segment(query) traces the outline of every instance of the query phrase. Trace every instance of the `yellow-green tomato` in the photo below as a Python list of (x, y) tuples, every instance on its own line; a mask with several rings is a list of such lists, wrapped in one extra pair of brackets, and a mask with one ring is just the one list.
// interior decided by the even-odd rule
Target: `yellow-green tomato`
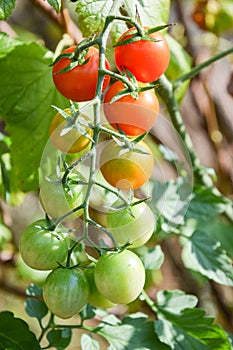
[(94, 277), (94, 265), (93, 268), (88, 268), (85, 270), (85, 274), (87, 278), (89, 285), (89, 293), (88, 302), (92, 305), (97, 308), (104, 308), (104, 309), (112, 307), (116, 305), (107, 299), (102, 295), (101, 295), (96, 286), (95, 280)]
[(41, 270), (50, 270), (55, 268), (58, 266), (58, 262), (62, 264), (65, 260), (67, 256), (68, 250), (68, 244), (67, 237), (60, 231), (51, 230), (48, 226), (47, 221), (43, 219), (34, 222), (26, 228), (22, 235), (20, 239), (19, 246), (19, 250), (22, 258), (25, 263), (30, 267), (34, 269)]
[(125, 250), (120, 252), (114, 252), (108, 253), (100, 257), (96, 264), (94, 275), (96, 285), (99, 292), (107, 299), (114, 303), (119, 304), (127, 304), (131, 302), (137, 298), (141, 292), (143, 288), (145, 281), (145, 272), (144, 267), (141, 261), (138, 256), (134, 253), (128, 250)]
[[(63, 222), (71, 221), (81, 216), (83, 212), (83, 209), (79, 209), (71, 213), (72, 210), (79, 206), (83, 204), (85, 197), (87, 186), (83, 185), (83, 183), (85, 180), (83, 176), (78, 172), (73, 172), (75, 173), (70, 174), (66, 185), (62, 184), (61, 179), (50, 179), (44, 178), (40, 185), (40, 198), (41, 204), (45, 212), (52, 218), (58, 218), (63, 216), (67, 214), (67, 217), (64, 218)], [(78, 182), (82, 181), (82, 184)], [(70, 212), (70, 216), (68, 214)]]
[[(115, 239), (117, 244), (122, 245), (128, 243), (132, 244), (129, 248), (135, 248), (140, 246), (144, 244), (148, 241), (152, 234), (154, 230), (155, 222), (155, 218), (153, 213), (150, 208), (144, 201), (129, 208), (126, 207), (122, 209), (110, 210), (107, 215), (107, 228), (112, 234)], [(113, 204), (113, 208), (118, 206), (123, 203), (119, 200)]]
[(79, 313), (86, 304), (88, 300), (89, 286), (86, 278), (84, 273), (81, 269), (73, 268), (63, 268), (59, 267), (50, 273), (46, 279), (43, 289), (43, 297), (46, 304), (52, 313), (61, 318), (67, 319)]

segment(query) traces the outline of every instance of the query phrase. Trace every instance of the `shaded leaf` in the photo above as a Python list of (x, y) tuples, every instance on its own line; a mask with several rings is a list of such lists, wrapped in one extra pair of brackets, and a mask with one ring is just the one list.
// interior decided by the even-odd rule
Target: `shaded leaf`
[(35, 334), (30, 331), (28, 326), (26, 322), (18, 318), (15, 318), (11, 312), (5, 311), (0, 313), (0, 345), (4, 350), (8, 349), (15, 350), (41, 350), (40, 346), (36, 338)]
[(72, 335), (72, 330), (64, 327), (63, 329), (56, 329), (50, 330), (47, 334), (47, 339), (49, 342), (49, 347), (52, 347), (58, 350), (62, 350), (67, 348), (67, 347), (70, 343)]
[(47, 2), (57, 11), (55, 12), (60, 12), (61, 6), (61, 0), (47, 0)]
[(28, 288), (26, 290), (26, 294), (29, 296), (34, 296), (34, 297), (38, 296), (38, 297), (42, 296), (43, 292), (42, 288), (39, 286), (35, 284), (30, 284)]
[(16, 0), (0, 0), (0, 20), (6, 20), (9, 16), (14, 8), (16, 3)]
[(44, 317), (47, 315), (48, 311), (48, 309), (45, 303), (42, 301), (32, 298), (27, 298), (25, 304), (25, 309), (27, 313), (30, 317), (34, 317), (38, 319), (38, 321), (41, 321), (43, 317)]

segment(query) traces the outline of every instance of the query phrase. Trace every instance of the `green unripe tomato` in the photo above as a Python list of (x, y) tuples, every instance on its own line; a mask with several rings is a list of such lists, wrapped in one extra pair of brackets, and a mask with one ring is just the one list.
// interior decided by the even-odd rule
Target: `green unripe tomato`
[[(61, 181), (58, 181), (58, 179), (52, 180), (50, 181), (44, 178), (40, 185), (40, 198), (41, 204), (43, 208), (48, 215), (53, 218), (58, 218), (63, 216), (74, 209), (82, 204), (84, 200), (87, 186), (81, 184), (77, 184), (73, 182), (85, 181), (84, 177), (78, 172), (75, 172), (69, 175), (67, 186), (64, 186)], [(81, 216), (83, 212), (83, 209), (79, 209), (65, 218), (63, 222), (71, 221)]]
[[(144, 244), (148, 241), (152, 234), (154, 230), (155, 222), (155, 218), (153, 213), (148, 205), (144, 202), (140, 203), (131, 207), (131, 213), (125, 208), (117, 210), (110, 210), (107, 215), (107, 228), (112, 234), (118, 244), (123, 246), (127, 243), (132, 243), (131, 248), (135, 248), (140, 246)], [(122, 204), (122, 201), (118, 200), (113, 205), (113, 207)]]
[(58, 263), (63, 263), (67, 257), (68, 249), (68, 243), (67, 238), (61, 231), (49, 230), (47, 222), (45, 219), (41, 219), (34, 222), (26, 228), (22, 235), (20, 239), (19, 246), (19, 250), (22, 258), (25, 263), (30, 267), (34, 269), (41, 270), (50, 270), (56, 268), (58, 265)]
[(70, 318), (76, 314), (78, 314), (86, 304), (88, 300), (89, 286), (86, 278), (83, 271), (79, 269), (73, 268), (61, 268), (59, 267), (51, 272), (46, 279), (43, 289), (43, 297), (46, 304), (53, 314), (61, 318), (65, 319)]
[(141, 261), (137, 255), (132, 252), (128, 250), (123, 251), (119, 252), (108, 253), (100, 257), (96, 264), (94, 275), (95, 282), (98, 290), (104, 297), (114, 303), (119, 304), (127, 304), (131, 302), (137, 298), (141, 292), (143, 288), (145, 281), (145, 272), (144, 267)]
[(102, 295), (101, 295), (96, 286), (95, 280), (94, 277), (94, 265), (93, 268), (87, 268), (85, 271), (85, 275), (87, 278), (89, 285), (89, 293), (88, 302), (93, 306), (97, 308), (104, 308), (104, 309), (112, 307), (116, 305), (107, 299)]

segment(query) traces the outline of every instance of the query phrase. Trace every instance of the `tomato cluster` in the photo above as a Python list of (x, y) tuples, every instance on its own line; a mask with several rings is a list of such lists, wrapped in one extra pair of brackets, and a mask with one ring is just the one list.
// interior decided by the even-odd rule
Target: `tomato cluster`
[[(36, 270), (51, 270), (46, 279), (43, 288), (43, 298), (51, 312), (62, 318), (68, 318), (80, 312), (86, 303), (91, 303), (94, 307), (109, 308), (117, 304), (128, 304), (139, 296), (144, 286), (146, 274), (141, 260), (131, 249), (143, 246), (154, 233), (155, 219), (153, 212), (145, 201), (137, 199), (134, 192), (148, 182), (152, 174), (154, 166), (154, 156), (144, 138), (156, 121), (159, 111), (159, 103), (152, 82), (160, 77), (166, 69), (169, 61), (169, 51), (165, 38), (158, 32), (147, 34), (147, 38), (143, 38), (130, 42), (129, 39), (135, 37), (135, 29), (132, 28), (121, 36), (114, 50), (115, 63), (119, 71), (119, 80), (110, 85), (110, 77), (107, 73), (110, 68), (109, 63), (105, 59), (105, 75), (102, 80), (102, 89), (104, 106), (103, 110), (108, 124), (102, 128), (78, 108), (73, 102), (82, 102), (94, 99), (99, 81), (99, 51), (94, 47), (90, 47), (80, 52), (80, 46), (68, 48), (54, 64), (52, 74), (55, 85), (61, 94), (72, 101), (69, 108), (57, 111), (50, 125), (50, 140), (56, 151), (64, 156), (71, 155), (77, 158), (81, 153), (87, 156), (95, 151), (99, 164), (91, 178), (86, 178), (79, 169), (79, 162), (74, 166), (65, 163), (56, 176), (43, 176), (40, 186), (40, 202), (47, 217), (31, 224), (22, 234), (19, 245), (22, 258), (27, 265)], [(67, 229), (67, 223), (82, 217), (89, 225), (94, 223), (108, 232), (108, 247), (104, 254), (102, 249), (97, 259), (86, 255), (84, 244), (83, 257), (74, 262), (75, 248), (77, 244), (72, 230)], [(90, 196), (92, 185), (106, 190), (115, 196), (115, 200), (109, 204), (109, 209), (104, 213), (92, 210)], [(97, 150), (97, 140), (100, 132), (106, 132), (115, 138), (106, 137)], [(129, 201), (122, 193), (131, 193)], [(101, 174), (100, 184), (96, 179)], [(91, 216), (95, 211), (96, 217)]]

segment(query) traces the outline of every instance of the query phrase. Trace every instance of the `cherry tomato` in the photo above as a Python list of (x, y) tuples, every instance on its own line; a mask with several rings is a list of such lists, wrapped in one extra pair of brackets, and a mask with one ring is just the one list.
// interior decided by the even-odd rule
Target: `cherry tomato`
[[(86, 136), (81, 134), (78, 130), (73, 128), (64, 134), (62, 132), (67, 126), (67, 122), (65, 118), (58, 112), (54, 117), (50, 125), (50, 138), (56, 148), (66, 153), (76, 153), (81, 151), (88, 146), (91, 140)], [(93, 131), (89, 128), (84, 125), (82, 125), (84, 132), (91, 136), (93, 135)], [(77, 118), (81, 118), (85, 120), (85, 122), (91, 122), (89, 118), (85, 115), (81, 115)], [(68, 115), (72, 115), (69, 108), (64, 110)]]
[[(110, 103), (113, 97), (126, 88), (121, 81), (117, 81), (109, 88), (105, 96), (104, 101), (104, 112), (107, 120), (116, 130), (118, 125), (127, 135), (132, 136), (136, 136), (144, 133), (148, 131), (154, 124), (158, 116), (159, 112), (159, 103), (157, 98), (153, 90), (149, 90), (142, 92), (138, 92), (138, 98), (134, 98), (130, 95), (124, 96), (112, 103)], [(146, 85), (139, 83), (139, 88)]]
[(135, 148), (144, 153), (140, 153), (130, 150), (122, 154), (121, 155), (122, 147), (113, 140), (109, 140), (103, 148), (100, 157), (100, 169), (105, 180), (111, 185), (120, 189), (125, 190), (132, 189), (136, 189), (140, 187), (148, 181), (152, 173), (154, 165), (154, 160), (153, 155), (151, 151), (147, 145), (142, 141), (138, 143)]
[[(150, 38), (155, 39), (155, 41), (147, 40), (141, 40), (120, 46), (115, 46), (114, 53), (115, 61), (117, 68), (121, 71), (125, 69), (129, 70), (135, 77), (139, 81), (145, 83), (151, 82), (157, 80), (166, 70), (168, 66), (170, 58), (170, 52), (169, 47), (165, 38), (160, 32), (155, 32), (149, 35)], [(130, 38), (134, 34), (135, 28), (130, 28), (118, 39), (118, 43), (123, 40)]]
[(34, 269), (41, 270), (50, 270), (56, 268), (58, 265), (58, 263), (63, 263), (67, 257), (68, 251), (68, 244), (66, 236), (59, 230), (52, 230), (48, 228), (47, 220), (42, 219), (34, 222), (26, 228), (22, 235), (20, 239), (19, 246), (19, 250), (22, 258), (25, 263), (30, 267)]
[(61, 318), (67, 319), (80, 312), (82, 308), (86, 305), (88, 299), (89, 287), (88, 283), (83, 271), (79, 269), (73, 268), (61, 268), (59, 267), (52, 271), (47, 277), (45, 283), (43, 287), (43, 297), (46, 304), (53, 314)]
[(145, 281), (145, 272), (144, 267), (139, 257), (134, 253), (128, 250), (125, 250), (121, 252), (108, 253), (100, 257), (96, 264), (94, 275), (95, 281), (97, 288), (102, 295), (107, 299), (114, 303), (121, 304), (127, 304), (131, 302), (137, 298), (141, 292), (143, 288)]
[[(85, 198), (87, 186), (81, 184), (77, 184), (73, 182), (85, 181), (84, 177), (78, 172), (73, 172), (69, 176), (67, 185), (63, 185), (61, 181), (57, 178), (53, 179), (43, 179), (40, 185), (40, 201), (43, 208), (46, 213), (52, 218), (58, 218), (63, 216), (74, 209), (82, 204)], [(81, 216), (83, 212), (83, 209), (79, 209), (72, 213), (63, 220), (66, 221), (71, 221)]]
[(89, 268), (85, 269), (85, 275), (88, 281), (89, 285), (89, 293), (88, 302), (93, 306), (99, 308), (104, 308), (104, 309), (113, 307), (115, 304), (108, 300), (102, 295), (101, 295), (96, 286), (95, 280), (94, 277), (94, 266), (93, 268)]
[[(61, 58), (58, 62), (54, 64), (52, 72), (53, 81), (58, 91), (65, 97), (71, 100), (78, 102), (87, 101), (93, 99), (95, 95), (97, 85), (98, 75), (99, 55), (99, 51), (94, 47), (90, 47), (87, 54), (86, 53), (85, 59), (89, 59), (87, 62), (81, 65), (80, 64), (75, 67), (69, 71), (61, 73), (58, 72), (67, 67), (72, 61), (68, 58)], [(108, 85), (110, 80), (110, 76), (105, 76), (103, 86), (104, 91)], [(76, 47), (73, 46), (61, 52), (63, 53), (61, 54), (74, 52)], [(109, 63), (106, 58), (105, 66), (108, 70), (110, 67)]]
[[(144, 244), (148, 241), (152, 234), (154, 230), (155, 222), (155, 218), (153, 213), (150, 208), (144, 201), (139, 204), (137, 204), (131, 207), (131, 212), (126, 208), (120, 209), (110, 210), (107, 215), (107, 228), (112, 234), (118, 244), (123, 245), (127, 243), (134, 243), (128, 248), (135, 248), (140, 246)], [(118, 206), (122, 204), (122, 200), (118, 200), (113, 204), (113, 208)]]

